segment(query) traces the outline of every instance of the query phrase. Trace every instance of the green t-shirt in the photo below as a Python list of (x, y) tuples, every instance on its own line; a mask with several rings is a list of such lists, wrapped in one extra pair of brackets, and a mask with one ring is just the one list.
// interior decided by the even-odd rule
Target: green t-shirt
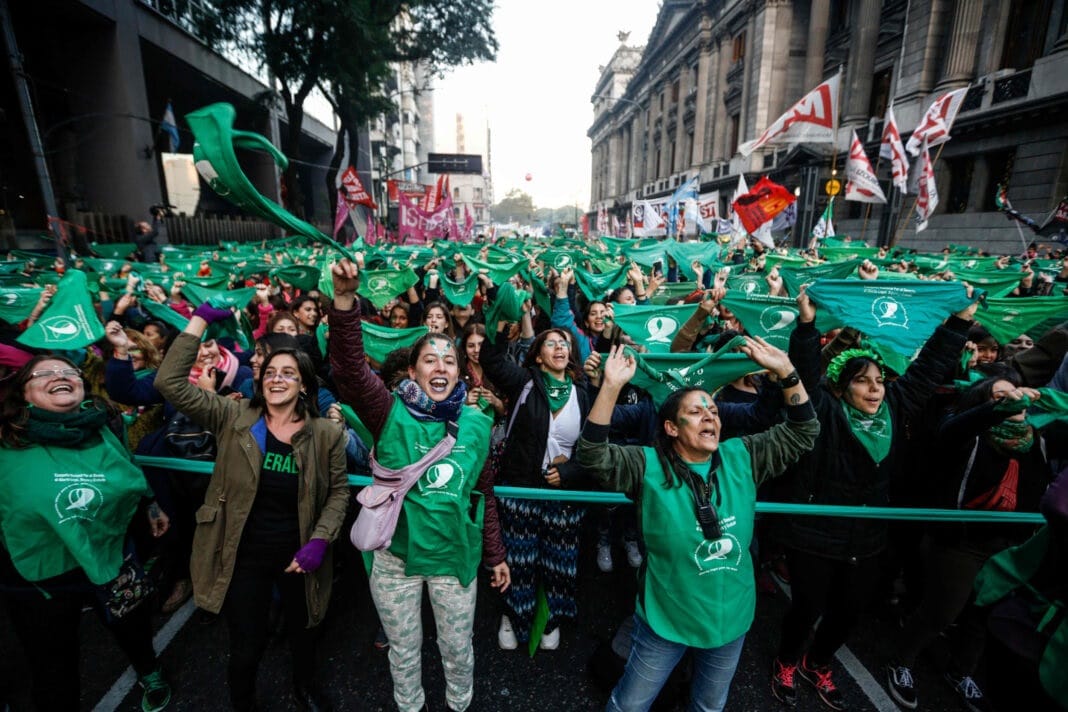
[[(674, 642), (698, 648), (712, 648), (731, 642), (748, 631), (755, 614), (755, 593), (751, 558), (748, 552), (752, 537), (756, 495), (750, 455), (741, 438), (724, 441), (719, 448), (721, 462), (717, 472), (719, 499), (717, 510), (722, 537), (714, 541), (705, 540), (696, 517), (694, 495), (688, 486), (666, 487), (664, 473), (654, 448), (644, 448), (646, 467), (641, 493), (641, 528), (647, 552), (646, 564), (638, 593), (637, 612), (659, 636)], [(693, 465), (694, 470), (707, 479), (710, 463)]]
[(130, 461), (127, 451), (106, 426), (100, 436), (81, 449), (38, 445), (23, 449), (1, 448), (4, 467), (0, 471), (0, 529), (3, 541), (19, 574), (29, 581), (41, 581), (81, 567), (93, 584), (104, 584), (116, 577), (123, 558), (123, 547), (126, 531), (142, 496), (152, 495), (141, 469)]
[[(456, 444), (447, 456), (430, 465), (406, 495), (389, 551), (406, 562), (406, 574), (413, 576), (455, 576), (465, 587), (474, 579), (481, 556), (481, 531), (484, 502), (474, 488), (488, 454), (490, 435), (494, 420), (493, 415), (473, 406), (464, 406), (459, 417)], [(396, 395), (390, 413), (376, 444), (374, 455), (382, 466), (396, 469), (411, 464), (431, 450), (446, 434), (446, 423), (416, 420)]]

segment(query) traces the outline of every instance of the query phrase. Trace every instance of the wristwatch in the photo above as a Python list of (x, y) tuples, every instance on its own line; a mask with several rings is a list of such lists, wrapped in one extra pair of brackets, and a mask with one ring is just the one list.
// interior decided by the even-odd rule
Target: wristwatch
[(802, 381), (796, 369), (787, 376), (779, 379), (778, 384), (784, 389), (790, 388), (796, 386)]

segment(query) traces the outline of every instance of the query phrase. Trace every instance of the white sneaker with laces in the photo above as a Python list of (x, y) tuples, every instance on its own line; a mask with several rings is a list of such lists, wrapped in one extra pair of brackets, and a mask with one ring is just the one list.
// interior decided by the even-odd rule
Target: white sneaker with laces
[(598, 546), (596, 561), (601, 572), (608, 573), (613, 571), (613, 562), (610, 543), (599, 543)]
[(545, 650), (555, 650), (559, 647), (560, 641), (560, 629), (558, 627), (551, 631), (544, 633), (539, 644), (539, 648)]
[(639, 568), (643, 562), (643, 558), (637, 541), (624, 540), (624, 546), (629, 566), (632, 568)]
[(503, 650), (515, 650), (518, 646), (518, 642), (511, 624), (510, 618), (506, 615), (502, 615), (501, 622), (498, 632), (498, 639), (499, 647)]

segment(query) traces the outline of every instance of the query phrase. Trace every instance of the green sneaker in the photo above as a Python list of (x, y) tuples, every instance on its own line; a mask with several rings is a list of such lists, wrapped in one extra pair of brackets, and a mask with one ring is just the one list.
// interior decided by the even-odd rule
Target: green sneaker
[(143, 690), (141, 705), (143, 712), (159, 712), (167, 707), (171, 699), (171, 688), (164, 678), (161, 669), (156, 670), (142, 677), (138, 681)]

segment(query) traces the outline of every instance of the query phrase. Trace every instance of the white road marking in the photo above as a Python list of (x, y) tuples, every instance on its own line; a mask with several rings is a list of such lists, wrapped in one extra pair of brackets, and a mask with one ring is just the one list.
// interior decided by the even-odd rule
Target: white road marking
[[(900, 708), (890, 697), (883, 687), (847, 646), (841, 645), (835, 656), (849, 675), (853, 678), (872, 704), (876, 712), (900, 712)], [(787, 597), (792, 599), (790, 588), (773, 576), (771, 578)]]
[[(137, 676), (132, 667), (128, 667), (99, 702), (93, 707), (93, 712), (112, 712), (116, 710), (131, 690), (137, 683)], [(190, 599), (178, 610), (174, 613), (153, 639), (153, 646), (158, 655), (162, 653), (191, 616), (195, 609), (194, 601)]]

